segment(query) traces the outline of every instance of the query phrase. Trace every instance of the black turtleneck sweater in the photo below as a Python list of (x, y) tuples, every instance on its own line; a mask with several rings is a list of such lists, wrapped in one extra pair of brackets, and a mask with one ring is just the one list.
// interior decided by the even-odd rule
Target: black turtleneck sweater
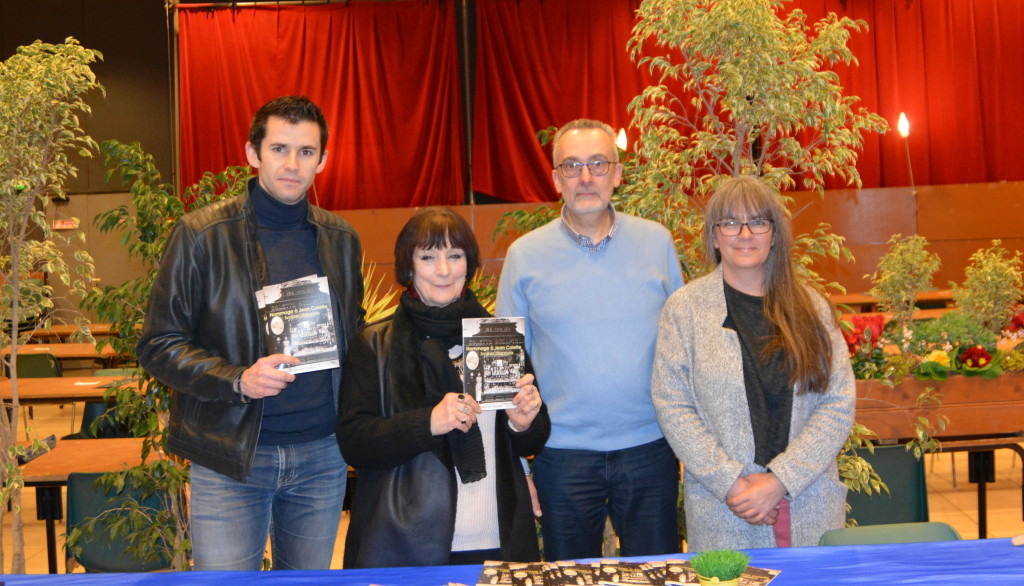
[[(253, 180), (250, 192), (256, 219), (256, 232), (266, 260), (271, 284), (276, 284), (311, 275), (324, 276), (319, 261), (314, 230), (308, 221), (309, 204), (307, 198), (294, 205), (284, 204), (276, 200), (259, 185), (258, 180)], [(259, 441), (259, 445), (282, 445), (306, 442), (326, 437), (333, 433), (336, 415), (332, 385), (332, 370), (328, 369), (296, 375), (296, 380), (288, 385), (279, 395), (264, 399), (264, 409)]]

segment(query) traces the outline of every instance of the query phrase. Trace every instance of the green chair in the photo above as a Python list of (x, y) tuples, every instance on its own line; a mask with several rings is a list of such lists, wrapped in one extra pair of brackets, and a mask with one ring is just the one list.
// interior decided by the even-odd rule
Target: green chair
[[(162, 510), (165, 506), (159, 495), (151, 495), (143, 499), (141, 492), (131, 484), (129, 477), (123, 490), (117, 494), (103, 492), (95, 483), (102, 473), (73, 473), (68, 475), (66, 529), (68, 533), (85, 520), (99, 515), (119, 506), (129, 497), (141, 501), (143, 506), (151, 510)], [(128, 552), (129, 542), (123, 538), (110, 539), (105, 526), (102, 522), (89, 539), (81, 540), (82, 550), (76, 556), (67, 551), (67, 573), (71, 572), (78, 563), (88, 572), (147, 572), (171, 568), (171, 561), (168, 555), (159, 555), (156, 559), (143, 561), (137, 560)]]
[[(33, 352), (31, 353), (19, 353), (17, 356), (17, 371), (19, 378), (42, 378), (59, 377), (63, 376), (60, 364), (53, 353), (45, 352)], [(5, 364), (10, 364), (10, 354), (4, 354)], [(10, 375), (10, 368), (5, 368), (5, 374), (9, 379)]]
[(890, 494), (883, 493), (869, 496), (859, 493), (848, 493), (847, 501), (851, 506), (849, 517), (855, 519), (859, 526), (899, 523), (913, 523), (928, 522), (929, 515), (924, 465), (923, 461), (916, 458), (901, 445), (875, 447), (874, 455), (863, 449), (858, 450), (859, 455), (869, 462), (889, 488)]
[[(17, 371), (19, 378), (45, 378), (62, 377), (63, 375), (60, 363), (52, 353), (46, 352), (34, 352), (30, 353), (17, 353)], [(22, 408), (26, 437), (28, 433), (29, 421), (33, 416), (32, 406), (30, 405)], [(5, 354), (5, 375), (10, 378), (10, 354)], [(74, 406), (72, 402), (72, 420), (74, 417)]]
[[(100, 418), (116, 406), (114, 402), (98, 401), (86, 401), (83, 407), (83, 417), (81, 426), (78, 432), (67, 435), (62, 439), (85, 439), (108, 438), (120, 438), (133, 437), (133, 433), (128, 426), (110, 419), (106, 419), (95, 432), (92, 428), (93, 422)], [(137, 378), (139, 374), (138, 368), (112, 368), (110, 369), (99, 369), (93, 372), (94, 376), (122, 376), (126, 378)]]
[(962, 539), (957, 531), (947, 524), (940, 522), (926, 522), (922, 523), (906, 523), (884, 524), (830, 530), (823, 535), (818, 544), (824, 546), (845, 545), (883, 544), (922, 542), (953, 541)]

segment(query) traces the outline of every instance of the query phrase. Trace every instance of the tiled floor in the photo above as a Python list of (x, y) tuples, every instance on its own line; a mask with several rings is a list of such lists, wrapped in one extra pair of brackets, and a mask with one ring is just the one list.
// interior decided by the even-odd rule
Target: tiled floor
[[(953, 526), (966, 539), (978, 539), (977, 486), (967, 482), (967, 453), (945, 454), (926, 456), (926, 462), (931, 520), (945, 522)], [(1024, 532), (1024, 520), (1022, 516), (1022, 462), (1015, 452), (1005, 449), (996, 451), (996, 482), (988, 486), (988, 537), (1011, 537)], [(26, 563), (28, 573), (44, 573), (48, 570), (45, 546), (45, 528), (42, 520), (37, 522), (34, 489), (28, 488), (23, 493), (23, 518), (25, 523)], [(55, 433), (58, 437), (71, 432), (71, 415), (69, 407), (39, 406), (34, 409), (34, 433), (41, 438)], [(347, 512), (341, 523), (332, 568), (340, 568), (347, 522)], [(4, 552), (9, 565), (11, 551), (11, 540), (8, 514), (3, 531)], [(58, 524), (58, 566), (63, 573), (63, 524)], [(953, 489), (953, 458), (956, 462), (957, 490)]]

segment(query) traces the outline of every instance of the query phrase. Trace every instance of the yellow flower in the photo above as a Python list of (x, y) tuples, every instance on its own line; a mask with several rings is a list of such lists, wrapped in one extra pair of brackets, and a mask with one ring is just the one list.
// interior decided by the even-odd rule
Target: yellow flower
[(935, 362), (941, 364), (942, 366), (949, 367), (950, 365), (950, 357), (945, 351), (941, 350), (934, 350), (925, 357), (925, 361)]

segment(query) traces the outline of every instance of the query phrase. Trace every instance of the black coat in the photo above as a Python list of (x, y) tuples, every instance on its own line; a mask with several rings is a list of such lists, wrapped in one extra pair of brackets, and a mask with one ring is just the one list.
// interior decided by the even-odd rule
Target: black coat
[[(353, 341), (344, 367), (337, 436), (345, 460), (359, 471), (351, 503), (351, 519), (346, 540), (344, 563), (345, 568), (443, 565), (448, 563), (455, 523), (458, 480), (453, 466), (444, 464), (435, 451), (448, 449), (443, 437), (430, 435), (431, 405), (421, 389), (396, 388), (394, 382), (399, 369), (415, 368), (417, 340), (415, 328), (400, 305), (393, 318), (366, 326)], [(487, 473), (496, 474), (496, 497), (502, 558), (511, 561), (539, 561), (539, 552), (532, 506), (520, 458), (540, 452), (550, 432), (550, 421), (544, 405), (529, 429), (518, 433), (509, 428), (506, 412), (498, 411), (495, 428), (495, 463)]]
[[(171, 452), (239, 481), (244, 480), (252, 467), (264, 406), (261, 400), (242, 403), (233, 388), (233, 379), (267, 353), (254, 293), (268, 283), (268, 268), (256, 233), (252, 200), (245, 195), (212, 204), (185, 215), (175, 226), (167, 242), (160, 268), (152, 287), (145, 321), (137, 349), (138, 361), (145, 371), (173, 390), (170, 413), (168, 448)], [(327, 276), (336, 304), (337, 345), (342, 359), (352, 337), (363, 322), (361, 260), (359, 236), (344, 219), (311, 204), (308, 217), (315, 233), (320, 264)], [(340, 375), (335, 374), (335, 390), (340, 384)]]

